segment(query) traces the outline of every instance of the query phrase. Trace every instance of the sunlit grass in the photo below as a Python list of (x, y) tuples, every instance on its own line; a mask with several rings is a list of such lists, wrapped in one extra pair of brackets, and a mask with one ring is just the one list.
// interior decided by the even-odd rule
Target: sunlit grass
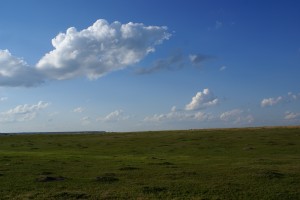
[(0, 136), (0, 199), (160, 199), (300, 199), (300, 128), (260, 128), (258, 129), (225, 129), (151, 132), (131, 133), (82, 134), (64, 134), (12, 135)]

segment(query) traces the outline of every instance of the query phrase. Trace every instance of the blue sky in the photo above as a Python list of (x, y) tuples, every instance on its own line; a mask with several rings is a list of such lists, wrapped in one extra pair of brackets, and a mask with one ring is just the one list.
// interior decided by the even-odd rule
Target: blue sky
[(234, 127), (296, 125), (300, 125), (300, 20), (300, 1), (292, 1), (200, 0), (177, 1), (139, 0), (76, 0), (28, 1), (1, 0), (0, 15), (0, 132), (55, 131), (73, 131), (90, 130), (125, 131)]

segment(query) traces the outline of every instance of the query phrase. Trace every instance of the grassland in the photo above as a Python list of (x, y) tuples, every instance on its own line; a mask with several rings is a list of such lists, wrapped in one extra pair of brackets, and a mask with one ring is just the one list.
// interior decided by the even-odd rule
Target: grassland
[(151, 132), (89, 134), (46, 134), (4, 135), (0, 136), (0, 199), (281, 199), (300, 199), (300, 128), (295, 127), (282, 128), (232, 129), (198, 130)]

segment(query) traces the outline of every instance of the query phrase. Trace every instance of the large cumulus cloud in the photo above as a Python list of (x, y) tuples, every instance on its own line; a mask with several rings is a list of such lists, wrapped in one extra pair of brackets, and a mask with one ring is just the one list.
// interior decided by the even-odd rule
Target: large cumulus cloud
[(91, 26), (80, 31), (73, 27), (67, 29), (65, 33), (60, 33), (52, 40), (53, 50), (47, 53), (39, 60), (35, 66), (30, 66), (21, 58), (15, 57), (7, 50), (0, 50), (0, 86), (13, 86), (11, 87), (22, 86), (29, 87), (38, 85), (46, 80), (60, 80), (73, 78), (82, 76), (86, 76), (90, 79), (96, 79), (110, 72), (122, 69), (139, 62), (148, 54), (155, 51), (155, 46), (170, 38), (171, 34), (167, 32), (167, 27), (163, 26), (146, 26), (141, 23), (134, 23), (130, 22), (126, 24), (122, 24), (116, 21), (110, 24), (105, 19), (99, 19)]
[(73, 27), (69, 28), (65, 33), (60, 33), (52, 40), (53, 50), (45, 55), (37, 64), (37, 68), (49, 77), (53, 79), (66, 79), (78, 76), (86, 76), (91, 79), (94, 79), (102, 76), (109, 72), (121, 69), (134, 64), (142, 60), (146, 55), (155, 50), (155, 46), (170, 37), (166, 27), (152, 26), (146, 26), (141, 23), (134, 23), (122, 24), (119, 22), (114, 22), (110, 24), (105, 20), (101, 19), (96, 21), (93, 25), (84, 30), (78, 31)]

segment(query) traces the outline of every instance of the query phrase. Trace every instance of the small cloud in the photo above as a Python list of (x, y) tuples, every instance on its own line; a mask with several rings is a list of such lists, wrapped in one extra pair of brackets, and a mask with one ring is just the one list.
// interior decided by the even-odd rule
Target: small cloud
[(203, 112), (190, 113), (186, 111), (182, 110), (180, 111), (176, 111), (173, 109), (172, 108), (171, 112), (164, 114), (155, 114), (152, 116), (145, 117), (144, 120), (146, 122), (162, 122), (171, 121), (175, 122), (182, 121), (197, 121), (199, 122), (210, 121), (214, 119), (214, 117), (212, 114)]
[(227, 69), (227, 67), (225, 66), (221, 66), (219, 70), (219, 71), (223, 71)]
[(40, 101), (36, 104), (30, 105), (27, 104), (21, 105), (16, 106), (16, 107), (5, 112), (1, 112), (0, 115), (0, 122), (16, 122), (29, 121), (35, 118), (40, 110), (42, 110), (48, 107), (50, 104), (46, 102)]
[(78, 113), (82, 113), (84, 110), (84, 108), (80, 107), (76, 107), (78, 108), (73, 109), (73, 112)]
[(225, 122), (228, 122), (234, 124), (249, 124), (253, 123), (254, 119), (254, 117), (246, 112), (242, 110), (238, 109), (233, 109), (233, 110), (225, 112), (220, 115), (220, 119)]
[(280, 96), (276, 98), (267, 98), (262, 100), (261, 102), (261, 106), (263, 107), (272, 106), (277, 104), (283, 101), (283, 97)]
[(0, 97), (0, 102), (5, 101), (9, 98), (6, 97)]
[(205, 89), (201, 92), (197, 92), (197, 94), (193, 97), (191, 102), (190, 103), (186, 105), (185, 110), (196, 110), (206, 108), (210, 106), (213, 106), (219, 103), (219, 99), (216, 97), (214, 95), (209, 89)]
[(83, 125), (87, 125), (91, 123), (91, 118), (87, 116), (84, 117), (80, 119), (82, 120), (80, 120), (82, 124)]
[(298, 120), (300, 119), (300, 113), (296, 113), (288, 111), (285, 113), (284, 119), (287, 120), (291, 121)]
[(174, 106), (171, 108), (171, 112), (176, 112), (177, 109), (176, 106)]
[(198, 66), (204, 62), (204, 61), (214, 58), (211, 56), (200, 54), (191, 54), (190, 56), (189, 54), (189, 59), (192, 64)]
[(222, 22), (218, 21), (216, 21), (215, 24), (215, 29), (219, 29), (222, 28), (223, 24)]
[(289, 103), (300, 99), (300, 94), (294, 94), (291, 92), (289, 92), (288, 95), (284, 96), (274, 97), (270, 98), (266, 98), (261, 101), (261, 107), (265, 107), (272, 106), (282, 103)]
[(118, 110), (114, 111), (110, 113), (106, 116), (103, 118), (98, 118), (97, 121), (111, 122), (115, 122), (129, 119), (129, 116), (124, 116), (124, 114), (123, 110)]

